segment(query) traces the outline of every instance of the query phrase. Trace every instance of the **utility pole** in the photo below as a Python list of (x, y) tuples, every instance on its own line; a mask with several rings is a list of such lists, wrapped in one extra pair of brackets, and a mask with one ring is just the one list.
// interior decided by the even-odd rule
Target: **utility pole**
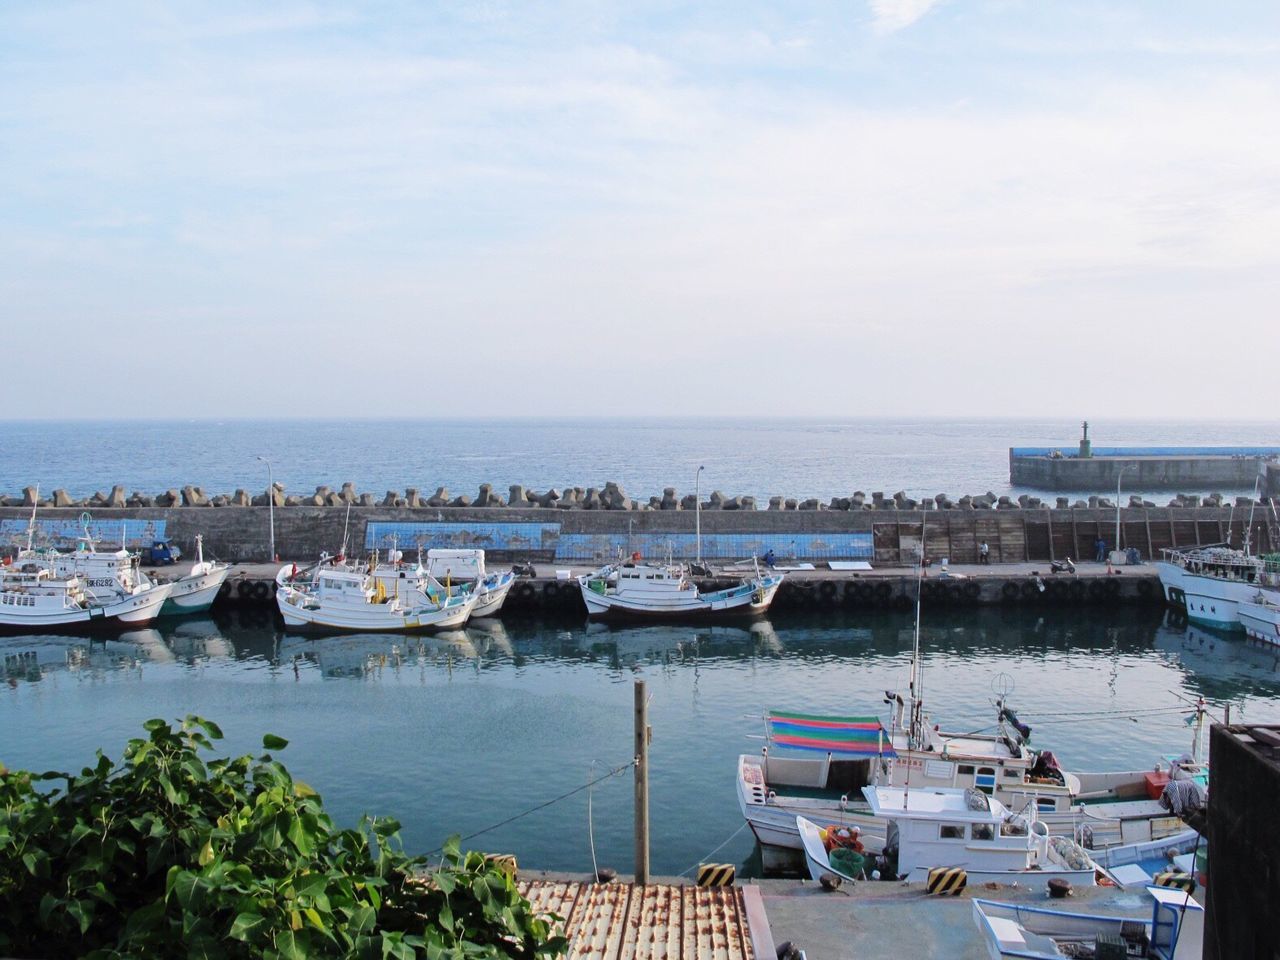
[(648, 750), (650, 731), (647, 721), (647, 697), (645, 680), (636, 680), (634, 686), (635, 781), (635, 883), (645, 886), (649, 881), (649, 815), (648, 792)]

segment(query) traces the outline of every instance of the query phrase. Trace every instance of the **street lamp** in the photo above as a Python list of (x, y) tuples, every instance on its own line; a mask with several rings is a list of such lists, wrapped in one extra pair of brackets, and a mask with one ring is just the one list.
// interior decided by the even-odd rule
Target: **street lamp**
[(275, 547), (274, 522), (274, 485), (272, 465), (268, 459), (259, 455), (256, 459), (263, 462), (267, 465), (269, 481), (268, 495), (270, 538), (270, 559), (273, 563), (278, 559)]
[(700, 527), (700, 474), (706, 468), (700, 464), (695, 474), (695, 526), (696, 548), (696, 563), (700, 565), (702, 561), (701, 550)]
[(1117, 474), (1116, 509), (1116, 519), (1115, 550), (1120, 551), (1120, 516), (1121, 478), (1126, 470), (1136, 467), (1137, 465), (1131, 463), (1120, 468)]

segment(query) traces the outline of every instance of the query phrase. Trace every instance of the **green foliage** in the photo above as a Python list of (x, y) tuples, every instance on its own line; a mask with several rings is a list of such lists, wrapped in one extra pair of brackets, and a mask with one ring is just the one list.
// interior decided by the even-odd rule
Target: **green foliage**
[[(471, 958), (553, 959), (567, 948), (544, 917), (534, 915), (510, 876), (474, 852), (462, 854), (455, 838), (446, 846), (441, 867), (429, 871), (425, 859), (402, 853), (395, 820), (363, 818), (356, 829), (338, 830), (324, 811), (320, 797), (270, 756), (204, 759), (222, 732), (210, 721), (190, 716), (176, 728), (157, 718), (146, 723), (147, 738), (129, 741), (119, 766), (98, 752), (95, 765), (75, 775), (0, 770), (0, 957), (268, 958), (342, 957), (361, 960)], [(267, 735), (264, 749), (283, 750), (288, 741)], [(39, 781), (61, 782), (52, 789), (38, 789)]]

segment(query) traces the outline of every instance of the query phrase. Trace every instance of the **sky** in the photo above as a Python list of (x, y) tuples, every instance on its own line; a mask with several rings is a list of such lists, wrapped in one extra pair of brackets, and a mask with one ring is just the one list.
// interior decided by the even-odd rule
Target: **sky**
[(1280, 3), (957, 0), (519, 2), (6, 2), (0, 6), (0, 328), (4, 346), (2, 418), (130, 417), (626, 415), (1272, 417), (1280, 328)]

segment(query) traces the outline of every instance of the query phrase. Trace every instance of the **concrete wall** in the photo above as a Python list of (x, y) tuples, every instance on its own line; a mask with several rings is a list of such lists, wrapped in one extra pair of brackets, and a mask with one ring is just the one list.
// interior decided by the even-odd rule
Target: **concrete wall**
[(1254, 735), (1251, 727), (1214, 725), (1210, 736), (1209, 838), (1210, 850), (1206, 905), (1205, 957), (1209, 960), (1244, 960), (1280, 957), (1280, 929), (1273, 920), (1280, 900), (1280, 833), (1275, 824), (1276, 797), (1280, 796), (1280, 749), (1271, 744), (1280, 742), (1280, 727), (1263, 727)]
[(1264, 460), (1251, 457), (1096, 457), (1087, 459), (1014, 456), (1010, 456), (1010, 480), (1014, 485), (1054, 491), (1093, 491), (1103, 493), (1115, 490), (1118, 476), (1122, 481), (1122, 488), (1143, 490), (1170, 489), (1193, 493), (1225, 489), (1252, 489)]
[[(831, 559), (835, 552), (818, 552), (826, 536), (862, 534), (878, 565), (913, 562), (921, 549), (932, 559), (948, 557), (957, 563), (976, 562), (980, 542), (989, 543), (992, 562), (1092, 558), (1097, 538), (1115, 545), (1115, 509), (1014, 509), (897, 510), (703, 511), (701, 517), (704, 542), (721, 535), (738, 535), (734, 549), (745, 555), (771, 548), (781, 557), (791, 557), (793, 543), (801, 545), (798, 558)], [(474, 535), (424, 545), (486, 545), (485, 538), (498, 524), (520, 525), (534, 531), (551, 525), (555, 534), (518, 548), (495, 551), (495, 559), (553, 560), (559, 539), (567, 534), (597, 538), (598, 543), (625, 543), (625, 537), (680, 535), (679, 557), (691, 555), (695, 517), (692, 511), (616, 511), (490, 508), (407, 508), (370, 507), (351, 509), (348, 541), (350, 553), (363, 554), (368, 522), (459, 525)], [(190, 553), (196, 534), (204, 534), (207, 552), (223, 560), (268, 560), (269, 514), (268, 507), (174, 507), (101, 510), (96, 518), (164, 521), (164, 532)], [(1248, 510), (1204, 507), (1196, 508), (1132, 508), (1121, 510), (1121, 546), (1136, 546), (1145, 558), (1158, 555), (1160, 548), (1242, 541)], [(338, 507), (276, 507), (274, 513), (277, 554), (288, 560), (308, 560), (323, 551), (335, 552), (342, 546), (346, 511)], [(0, 510), (7, 534), (0, 548), (20, 547), (29, 511), (11, 506)], [(73, 524), (80, 508), (43, 508), (38, 515), (42, 522)], [(1263, 513), (1259, 510), (1252, 528), (1252, 542), (1258, 550), (1271, 549)], [(400, 541), (401, 548), (411, 552), (417, 543)], [(615, 549), (602, 556), (579, 559), (609, 559)]]

